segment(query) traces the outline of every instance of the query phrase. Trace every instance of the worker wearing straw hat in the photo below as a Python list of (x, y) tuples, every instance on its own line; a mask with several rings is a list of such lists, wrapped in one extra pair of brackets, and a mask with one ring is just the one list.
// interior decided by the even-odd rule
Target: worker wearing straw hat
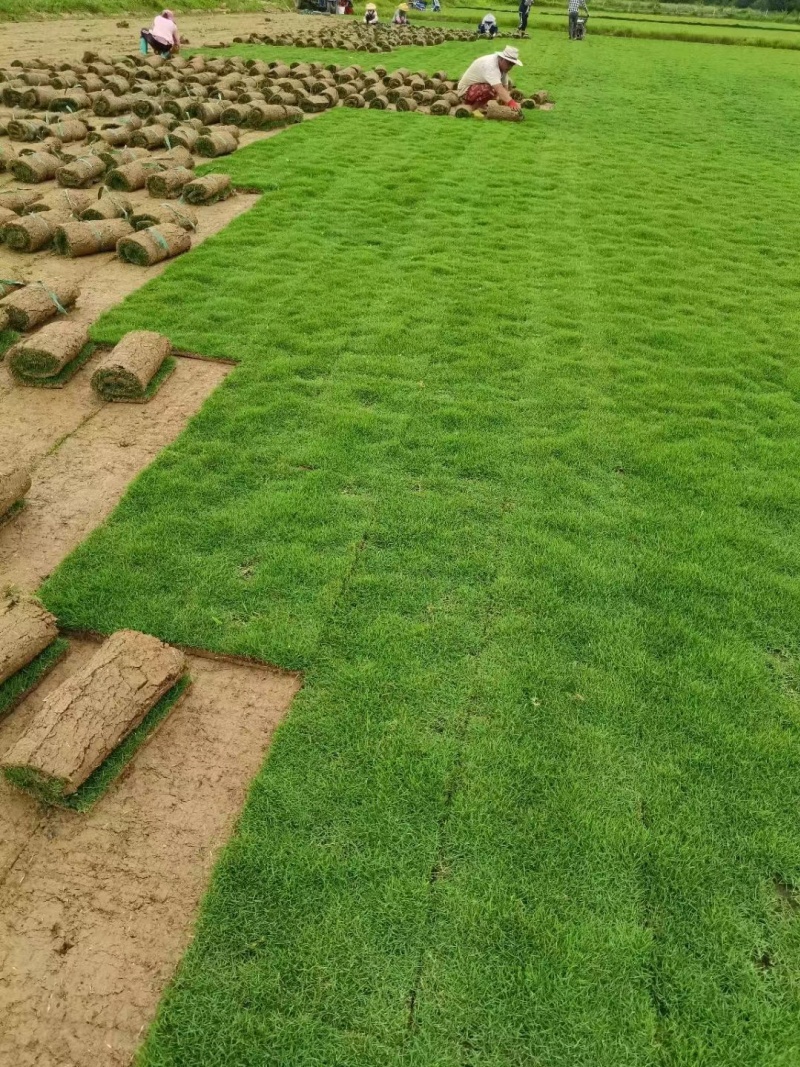
[(366, 4), (365, 12), (363, 22), (372, 26), (378, 24), (379, 20), (377, 9), (375, 3), (370, 2)]
[(466, 71), (459, 82), (457, 92), (462, 101), (476, 109), (484, 108), (492, 99), (514, 109), (518, 109), (519, 105), (511, 96), (507, 88), (509, 71), (516, 66), (522, 66), (517, 48), (508, 45), (503, 51), (480, 57), (474, 61)]
[(407, 25), (409, 21), (408, 16), (409, 7), (407, 3), (401, 3), (396, 10), (393, 17), (392, 22), (393, 25)]

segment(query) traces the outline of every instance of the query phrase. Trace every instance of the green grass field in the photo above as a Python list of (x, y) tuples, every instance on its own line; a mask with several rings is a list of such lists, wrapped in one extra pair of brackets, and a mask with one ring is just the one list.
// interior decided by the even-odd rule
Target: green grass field
[[(113, 342), (131, 328), (163, 329), (178, 347), (242, 361), (181, 435), (136, 481), (113, 516), (47, 582), (43, 597), (65, 625), (104, 631), (134, 626), (174, 641), (303, 668), (306, 683), (253, 785), (237, 832), (218, 864), (193, 943), (140, 1054), (145, 1067), (787, 1067), (800, 1063), (800, 679), (798, 506), (800, 223), (797, 212), (800, 61), (790, 53), (593, 37), (577, 45), (552, 32), (523, 43), (523, 86), (552, 90), (557, 110), (532, 114), (522, 126), (341, 109), (213, 165), (265, 193), (259, 204), (101, 319), (95, 339)], [(396, 56), (398, 64), (459, 72), (481, 47), (455, 45)]]

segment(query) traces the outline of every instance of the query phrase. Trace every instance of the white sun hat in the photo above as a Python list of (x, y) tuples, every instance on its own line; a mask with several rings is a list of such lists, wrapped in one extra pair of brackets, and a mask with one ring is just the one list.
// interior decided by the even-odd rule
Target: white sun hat
[(522, 66), (523, 65), (519, 57), (519, 53), (517, 48), (512, 46), (506, 46), (502, 52), (497, 53), (498, 57), (499, 58), (516, 65)]

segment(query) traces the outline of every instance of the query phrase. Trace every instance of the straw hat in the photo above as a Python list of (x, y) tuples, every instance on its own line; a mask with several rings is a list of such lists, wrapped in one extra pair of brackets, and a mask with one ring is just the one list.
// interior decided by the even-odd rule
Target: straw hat
[(408, 12), (409, 8), (409, 5), (405, 3), (401, 3), (399, 6), (399, 10), (406, 12)]
[(376, 10), (376, 4), (371, 2), (366, 4), (366, 6), (365, 10), (369, 11), (371, 10), (372, 11)]
[(511, 46), (506, 46), (502, 52), (497, 53), (499, 59), (502, 59), (515, 65), (523, 66), (519, 56), (518, 48)]

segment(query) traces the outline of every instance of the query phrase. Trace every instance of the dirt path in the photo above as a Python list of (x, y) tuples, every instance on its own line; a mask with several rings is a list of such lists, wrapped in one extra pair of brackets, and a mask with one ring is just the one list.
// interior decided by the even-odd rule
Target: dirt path
[[(0, 1019), (0, 1063), (22, 1067), (107, 1067), (128, 1064), (190, 938), (197, 908), (219, 848), (229, 838), (249, 782), (258, 769), (271, 736), (299, 686), (298, 677), (269, 670), (189, 656), (193, 686), (109, 792), (86, 814), (45, 809), (0, 781)], [(93, 653), (91, 641), (79, 640), (42, 686), (0, 726), (0, 751), (12, 745), (46, 694)]]

